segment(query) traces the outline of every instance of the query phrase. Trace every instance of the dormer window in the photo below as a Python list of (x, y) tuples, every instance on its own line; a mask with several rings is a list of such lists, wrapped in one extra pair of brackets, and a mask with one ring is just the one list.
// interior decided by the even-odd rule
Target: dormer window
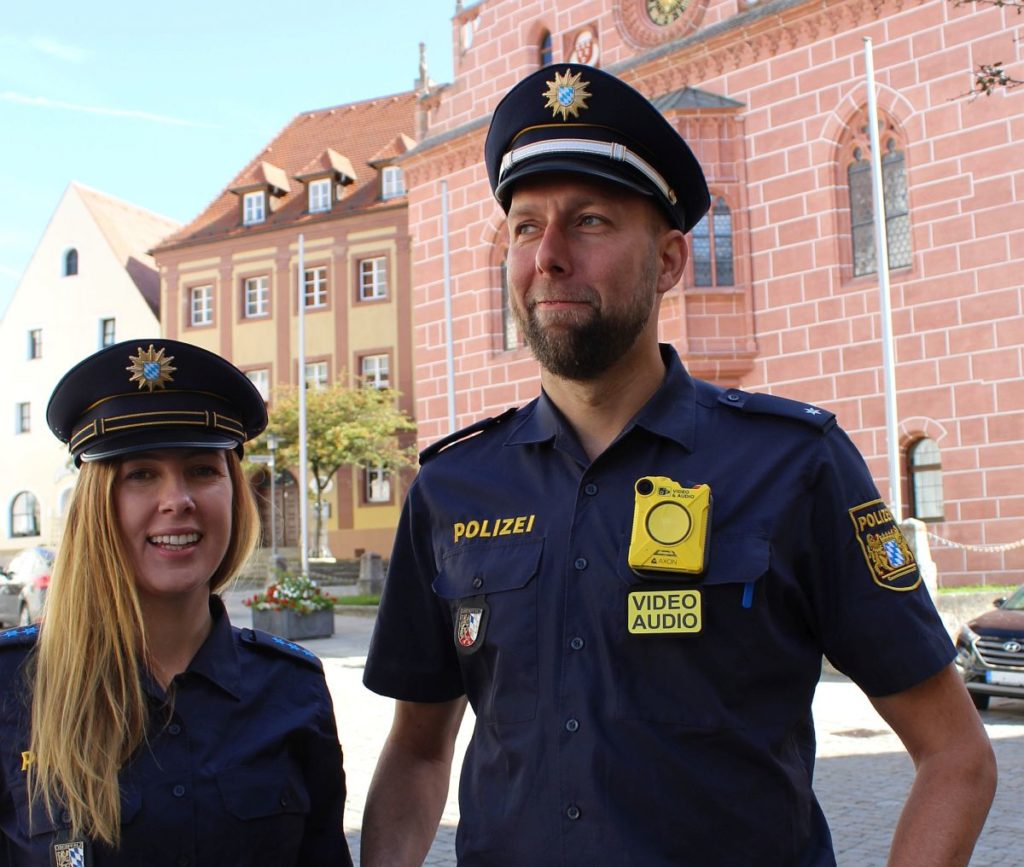
[(404, 177), (403, 171), (400, 167), (394, 166), (387, 166), (382, 169), (381, 177), (382, 189), (382, 199), (388, 199), (405, 196)]
[(253, 192), (245, 193), (243, 197), (243, 224), (247, 226), (262, 223), (266, 220), (266, 195), (264, 191)]
[(344, 187), (356, 182), (356, 174), (349, 159), (328, 147), (308, 163), (293, 177), (307, 186), (307, 213), (324, 213), (332, 210), (335, 201), (341, 199), (341, 192)]
[(64, 256), (63, 267), (63, 276), (73, 276), (78, 274), (78, 254), (77, 249), (72, 248), (67, 250)]
[(240, 197), (242, 225), (251, 226), (265, 223), (269, 215), (291, 191), (287, 176), (281, 169), (266, 161), (262, 162), (249, 168), (229, 190)]
[(310, 181), (308, 187), (308, 209), (310, 213), (320, 213), (330, 211), (331, 207), (331, 201), (332, 183), (329, 177), (321, 179)]

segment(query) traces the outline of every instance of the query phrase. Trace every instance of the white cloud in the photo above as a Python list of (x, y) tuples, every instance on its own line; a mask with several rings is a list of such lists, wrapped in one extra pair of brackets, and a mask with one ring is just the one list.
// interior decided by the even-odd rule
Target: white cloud
[(91, 51), (74, 46), (65, 44), (48, 37), (35, 37), (28, 41), (32, 48), (39, 52), (58, 59), (79, 64), (93, 55)]
[(0, 101), (36, 107), (139, 120), (167, 125), (214, 129), (219, 127), (209, 124), (137, 110), (85, 105), (47, 98), (27, 95), (12, 91), (0, 92)]

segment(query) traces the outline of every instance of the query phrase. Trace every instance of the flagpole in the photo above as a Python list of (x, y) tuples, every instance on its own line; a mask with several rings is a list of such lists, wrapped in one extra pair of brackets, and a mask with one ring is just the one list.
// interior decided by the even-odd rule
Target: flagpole
[(883, 357), (883, 370), (888, 466), (890, 490), (889, 503), (896, 522), (902, 522), (902, 493), (898, 438), (898, 423), (894, 366), (895, 360), (890, 293), (889, 268), (883, 180), (881, 162), (872, 41), (870, 37), (865, 37), (865, 63), (868, 97), (868, 122), (870, 137), (874, 224), (879, 285)]
[(299, 433), (299, 483), (301, 572), (303, 576), (309, 576), (308, 504), (307, 458), (306, 390), (305, 371), (305, 331), (304, 312), (305, 308), (304, 277), (304, 235), (300, 233), (298, 240), (298, 363), (299, 415), (298, 423)]

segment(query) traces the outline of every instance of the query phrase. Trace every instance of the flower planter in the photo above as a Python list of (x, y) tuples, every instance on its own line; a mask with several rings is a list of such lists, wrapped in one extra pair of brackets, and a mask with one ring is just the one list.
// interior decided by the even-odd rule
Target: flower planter
[(253, 608), (252, 613), (253, 627), (290, 640), (295, 640), (328, 637), (334, 634), (334, 610), (322, 610), (305, 613), (289, 610), (261, 610)]

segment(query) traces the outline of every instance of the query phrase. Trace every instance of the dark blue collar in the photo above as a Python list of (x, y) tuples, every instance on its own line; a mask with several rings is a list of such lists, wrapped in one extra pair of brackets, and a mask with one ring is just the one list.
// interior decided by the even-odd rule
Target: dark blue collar
[[(652, 433), (669, 439), (692, 451), (695, 440), (696, 414), (696, 390), (694, 381), (686, 371), (675, 350), (670, 344), (660, 344), (660, 351), (666, 370), (665, 377), (658, 389), (625, 427), (616, 440), (620, 439), (635, 427), (640, 427)], [(541, 394), (526, 410), (523, 418), (505, 441), (505, 445), (536, 444), (553, 441), (555, 446), (569, 451), (568, 443), (576, 444), (576, 437), (568, 423), (543, 389)]]
[[(188, 666), (186, 673), (200, 675), (235, 698), (240, 698), (242, 681), (241, 666), (231, 624), (223, 602), (219, 596), (211, 594), (209, 604), (213, 623), (211, 631)], [(146, 690), (160, 699), (164, 698), (163, 691), (148, 672), (143, 677), (143, 683)]]

